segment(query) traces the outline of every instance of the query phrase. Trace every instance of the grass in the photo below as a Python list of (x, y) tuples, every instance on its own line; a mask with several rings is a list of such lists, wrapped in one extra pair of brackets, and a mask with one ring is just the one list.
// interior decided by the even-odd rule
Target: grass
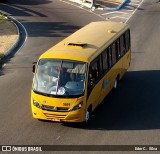
[(6, 20), (8, 18), (0, 14), (0, 20)]
[(1, 59), (4, 55), (4, 53), (0, 52), (0, 57)]

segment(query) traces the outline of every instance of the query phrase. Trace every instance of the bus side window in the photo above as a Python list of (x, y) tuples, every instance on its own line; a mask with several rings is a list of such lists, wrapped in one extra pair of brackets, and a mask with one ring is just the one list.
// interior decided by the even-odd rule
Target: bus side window
[(110, 69), (112, 65), (112, 58), (111, 47), (108, 47), (107, 50), (108, 61), (108, 65)]
[(126, 51), (128, 51), (130, 46), (130, 31), (129, 30), (125, 32), (125, 39)]
[(100, 77), (101, 77), (102, 73), (102, 60), (101, 55), (99, 56), (94, 60), (93, 59), (93, 63), (92, 61), (89, 68), (89, 81), (88, 82), (90, 86), (91, 86), (95, 85)]
[(122, 57), (125, 53), (126, 48), (125, 50), (125, 43), (124, 45), (125, 41), (124, 43), (124, 38), (123, 34), (120, 38), (120, 49), (121, 55)]
[(120, 47), (120, 39), (117, 39), (116, 44), (116, 52), (117, 58), (118, 60), (121, 56)]
[(98, 78), (100, 78), (101, 77), (103, 73), (102, 62), (102, 55), (99, 55), (97, 58), (97, 66), (98, 74)]
[(97, 80), (98, 78), (98, 70), (97, 61), (98, 60), (94, 61), (90, 64), (89, 71), (89, 76), (88, 79), (89, 77), (88, 82), (89, 86), (93, 86)]
[(103, 73), (107, 71), (109, 67), (107, 66), (109, 65), (108, 60), (107, 51), (105, 51), (107, 50), (103, 51), (102, 56), (102, 61)]
[(116, 46), (114, 42), (112, 45), (112, 52), (111, 50), (112, 54), (112, 65), (114, 65), (115, 64), (117, 60), (116, 51)]

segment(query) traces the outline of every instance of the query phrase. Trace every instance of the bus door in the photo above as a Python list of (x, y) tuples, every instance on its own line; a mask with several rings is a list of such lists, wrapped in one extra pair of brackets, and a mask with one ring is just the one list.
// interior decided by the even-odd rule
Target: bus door
[(93, 109), (96, 108), (101, 101), (101, 96), (102, 84), (102, 80), (100, 80), (101, 74), (101, 70), (102, 72), (101, 68), (102, 68), (101, 64), (101, 60), (99, 55), (95, 60), (92, 61), (89, 67), (88, 82), (88, 103), (91, 104), (92, 104)]

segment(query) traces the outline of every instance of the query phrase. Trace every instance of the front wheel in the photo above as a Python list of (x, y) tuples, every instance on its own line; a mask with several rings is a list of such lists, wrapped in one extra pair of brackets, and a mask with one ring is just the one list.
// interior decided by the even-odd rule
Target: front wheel
[(89, 110), (87, 110), (85, 116), (85, 121), (87, 124), (90, 118), (90, 114)]
[(92, 111), (91, 107), (89, 107), (86, 112), (85, 115), (85, 119), (83, 123), (82, 121), (82, 126), (86, 127), (88, 124), (90, 120), (91, 115), (91, 111)]
[(90, 119), (92, 110), (92, 106), (90, 105), (87, 110), (85, 116), (85, 123), (88, 123)]

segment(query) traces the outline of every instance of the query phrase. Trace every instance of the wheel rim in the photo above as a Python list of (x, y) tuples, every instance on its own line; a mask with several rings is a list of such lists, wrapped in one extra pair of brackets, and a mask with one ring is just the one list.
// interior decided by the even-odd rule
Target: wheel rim
[(88, 122), (90, 117), (90, 114), (88, 110), (86, 113), (86, 122)]
[(114, 82), (114, 88), (117, 88), (117, 78)]

